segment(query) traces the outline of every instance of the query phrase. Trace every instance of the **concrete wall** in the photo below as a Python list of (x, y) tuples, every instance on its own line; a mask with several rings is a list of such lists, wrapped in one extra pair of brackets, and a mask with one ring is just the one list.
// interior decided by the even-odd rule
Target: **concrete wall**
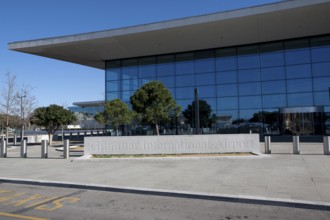
[(227, 134), (225, 135), (180, 135), (174, 136), (170, 135), (166, 136), (140, 136), (98, 137), (85, 137), (84, 140), (85, 150), (84, 148), (85, 155), (108, 154), (171, 154), (194, 153), (217, 153), (240, 152), (260, 152), (259, 134)]

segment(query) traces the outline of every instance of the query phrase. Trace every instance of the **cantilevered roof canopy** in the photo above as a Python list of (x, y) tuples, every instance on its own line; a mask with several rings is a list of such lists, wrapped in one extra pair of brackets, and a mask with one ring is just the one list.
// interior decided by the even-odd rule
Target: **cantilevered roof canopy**
[(89, 33), (20, 42), (9, 43), (9, 49), (84, 65), (97, 68), (104, 69), (104, 61), (109, 60), (179, 52), (239, 45), (262, 42), (317, 35), (326, 34), (330, 33), (330, 0), (293, 0), (283, 2), (248, 8), (211, 14), (143, 25)]

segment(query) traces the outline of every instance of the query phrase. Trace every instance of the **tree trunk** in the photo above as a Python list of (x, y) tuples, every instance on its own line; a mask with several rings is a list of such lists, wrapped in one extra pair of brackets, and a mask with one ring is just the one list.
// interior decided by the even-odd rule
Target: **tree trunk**
[(157, 136), (161, 135), (159, 133), (159, 128), (158, 124), (155, 124), (155, 127)]
[[(48, 139), (49, 137), (48, 145), (51, 146), (52, 142), (52, 135), (49, 131), (48, 133)], [(61, 137), (64, 138), (64, 136)], [(64, 143), (64, 142), (63, 141), (63, 143)]]

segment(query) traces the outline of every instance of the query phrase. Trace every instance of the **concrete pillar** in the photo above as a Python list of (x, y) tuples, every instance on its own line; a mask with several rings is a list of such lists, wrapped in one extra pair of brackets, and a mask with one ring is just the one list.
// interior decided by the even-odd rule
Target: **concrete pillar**
[(6, 142), (4, 137), (2, 137), (1, 140), (1, 144), (0, 148), (1, 146), (0, 153), (0, 157), (5, 157), (3, 158), (7, 157), (7, 147)]
[(300, 154), (300, 149), (299, 136), (293, 136), (293, 154)]
[(13, 138), (13, 145), (15, 145), (16, 147), (17, 143), (17, 135), (15, 134)]
[(324, 136), (323, 139), (324, 151), (324, 155), (330, 155), (330, 136)]
[(21, 142), (21, 149), (20, 154), (21, 158), (27, 158), (27, 143), (25, 139), (22, 139)]
[(64, 143), (63, 151), (63, 155), (64, 159), (69, 159), (70, 157), (70, 147), (69, 140), (65, 140)]
[(48, 141), (46, 140), (42, 140), (41, 147), (41, 158), (48, 158)]
[(271, 141), (271, 137), (269, 136), (265, 136), (265, 154), (271, 154), (271, 148), (270, 150)]

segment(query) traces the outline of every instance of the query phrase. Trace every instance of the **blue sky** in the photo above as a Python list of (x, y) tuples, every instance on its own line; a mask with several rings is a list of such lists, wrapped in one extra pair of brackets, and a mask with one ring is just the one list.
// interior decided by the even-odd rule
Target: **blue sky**
[(70, 106), (74, 102), (100, 100), (104, 99), (104, 71), (79, 65), (8, 50), (8, 43), (12, 42), (67, 35), (102, 30), (124, 27), (173, 19), (230, 10), (275, 2), (280, 0), (0, 0), (0, 89), (4, 84), (4, 76), (8, 71), (17, 76), (17, 89), (24, 84), (32, 86), (34, 95), (38, 102), (38, 106), (46, 106), (52, 104)]

